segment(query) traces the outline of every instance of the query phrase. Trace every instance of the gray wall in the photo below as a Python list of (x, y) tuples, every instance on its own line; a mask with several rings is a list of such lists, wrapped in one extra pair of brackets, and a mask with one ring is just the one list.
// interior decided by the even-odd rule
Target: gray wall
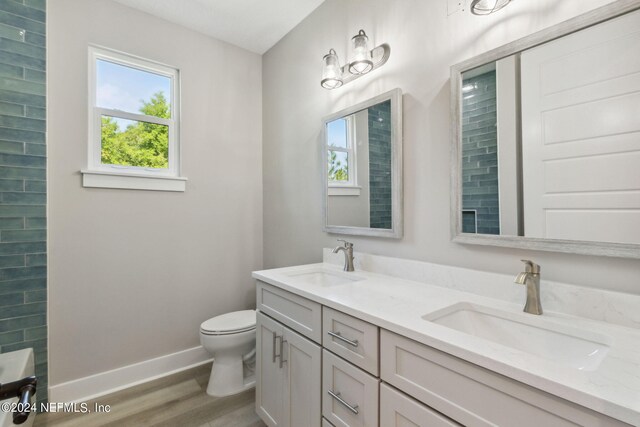
[(44, 0), (30, 0), (26, 2), (0, 1), (0, 353), (32, 347), (34, 351), (38, 383), (38, 401), (47, 400), (47, 366), (46, 285), (46, 190), (45, 97), (46, 17)]
[[(50, 380), (53, 385), (200, 345), (199, 324), (208, 318), (229, 311), (254, 307), (255, 294), (251, 271), (262, 267), (261, 78), (261, 57), (108, 0), (57, 0), (49, 2), (49, 92), (50, 266)], [(90, 42), (179, 67), (181, 74), (182, 121), (181, 134), (183, 175), (189, 179), (185, 193), (82, 188), (80, 170), (87, 166), (87, 46)]]
[[(265, 268), (321, 261), (323, 247), (334, 247), (338, 236), (322, 233), (320, 168), (326, 163), (318, 157), (322, 117), (397, 87), (403, 89), (404, 139), (405, 238), (398, 240), (350, 237), (358, 251), (512, 274), (521, 271), (521, 258), (532, 258), (543, 266), (543, 278), (588, 286), (639, 293), (640, 263), (636, 260), (585, 256), (455, 244), (450, 241), (449, 224), (450, 204), (449, 69), (451, 65), (608, 3), (611, 0), (558, 1), (554, 0), (518, 1), (493, 16), (479, 17), (466, 12), (447, 16), (447, 1), (327, 0), (263, 57), (263, 89), (264, 257)], [(319, 77), (322, 56), (333, 47), (344, 63), (351, 38), (361, 28), (366, 30), (373, 44), (389, 43), (392, 49), (389, 62), (374, 72), (336, 90), (328, 91), (320, 88)]]

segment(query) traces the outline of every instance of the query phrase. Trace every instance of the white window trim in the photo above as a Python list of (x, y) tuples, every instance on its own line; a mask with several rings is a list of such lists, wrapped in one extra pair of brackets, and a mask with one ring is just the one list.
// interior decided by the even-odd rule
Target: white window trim
[[(348, 161), (349, 181), (345, 182), (335, 181), (329, 181), (328, 186), (330, 190), (329, 195), (359, 195), (360, 192), (357, 180), (357, 158), (356, 145), (355, 115), (351, 115), (343, 118), (346, 122), (347, 140), (347, 148), (335, 147), (331, 145), (326, 140), (327, 151), (346, 152), (348, 155)], [(346, 188), (354, 189), (350, 192), (337, 190), (340, 189), (348, 189)], [(348, 194), (355, 192), (356, 189), (358, 194)]]
[(357, 186), (349, 186), (341, 185), (337, 186), (330, 185), (328, 188), (328, 196), (359, 196), (361, 193), (361, 188), (363, 187)]
[[(185, 191), (187, 178), (181, 176), (179, 125), (180, 121), (179, 71), (175, 68), (153, 61), (101, 47), (89, 45), (88, 80), (89, 84), (88, 97), (89, 134), (87, 168), (82, 170), (84, 187), (112, 188), (169, 191)], [(171, 108), (171, 120), (147, 115), (97, 107), (96, 102), (97, 83), (96, 78), (96, 60), (102, 60), (171, 78), (171, 93), (169, 97)], [(101, 163), (101, 119), (102, 115), (169, 126), (169, 168), (161, 169), (116, 165), (105, 165)]]

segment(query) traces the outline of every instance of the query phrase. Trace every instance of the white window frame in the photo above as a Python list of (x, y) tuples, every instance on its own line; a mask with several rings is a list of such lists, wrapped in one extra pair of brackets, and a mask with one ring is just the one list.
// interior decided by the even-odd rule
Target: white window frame
[(349, 115), (351, 116), (340, 118), (346, 121), (346, 138), (347, 148), (337, 147), (330, 145), (328, 140), (326, 141), (327, 151), (327, 156), (330, 151), (342, 152), (346, 152), (348, 157), (348, 166), (349, 180), (345, 182), (343, 181), (329, 181), (328, 186), (329, 191), (327, 195), (360, 195), (360, 189), (357, 178), (357, 155), (356, 144), (355, 115)]
[[(88, 187), (175, 191), (185, 191), (187, 179), (180, 176), (180, 137), (179, 126), (180, 122), (179, 69), (125, 53), (97, 46), (89, 46), (88, 80), (89, 84), (88, 99), (89, 104), (88, 113), (89, 121), (88, 128), (89, 132), (87, 168), (83, 171), (83, 186)], [(169, 78), (171, 82), (171, 91), (169, 97), (172, 118), (168, 119), (137, 113), (132, 113), (119, 110), (98, 107), (96, 103), (97, 91), (97, 69), (96, 65), (98, 60), (104, 61)], [(101, 159), (102, 144), (101, 137), (102, 115), (125, 119), (168, 126), (168, 168), (164, 169), (102, 164)]]

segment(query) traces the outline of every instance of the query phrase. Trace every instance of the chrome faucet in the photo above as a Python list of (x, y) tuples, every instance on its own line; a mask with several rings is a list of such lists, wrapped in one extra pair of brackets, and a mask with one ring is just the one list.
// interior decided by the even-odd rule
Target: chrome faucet
[(332, 253), (337, 253), (340, 251), (344, 251), (345, 261), (343, 270), (349, 272), (354, 272), (354, 267), (353, 260), (354, 262), (353, 251), (353, 243), (348, 242), (342, 239), (338, 239), (339, 242), (343, 242), (344, 244), (343, 246), (341, 245), (333, 249)]
[(532, 314), (541, 315), (543, 312), (540, 300), (540, 266), (529, 260), (522, 260), (526, 266), (524, 272), (519, 273), (514, 282), (518, 284), (526, 285), (527, 289), (527, 298), (523, 311)]

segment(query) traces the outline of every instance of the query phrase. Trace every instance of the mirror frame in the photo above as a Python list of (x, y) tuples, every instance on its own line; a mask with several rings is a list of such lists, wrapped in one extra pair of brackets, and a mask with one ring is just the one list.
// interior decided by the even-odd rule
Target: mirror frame
[(462, 151), (461, 130), (462, 105), (461, 101), (462, 89), (462, 73), (534, 47), (633, 11), (640, 8), (640, 0), (619, 0), (617, 1), (502, 46), (452, 66), (450, 79), (451, 87), (450, 109), (451, 143), (451, 240), (456, 243), (491, 246), (591, 255), (631, 258), (640, 258), (640, 244), (534, 238), (522, 236), (508, 236), (462, 233), (462, 193), (461, 184), (462, 160), (460, 155)]
[[(323, 231), (328, 233), (363, 236), (394, 238), (402, 238), (403, 234), (403, 175), (402, 144), (403, 140), (402, 129), (402, 90), (397, 88), (360, 103), (324, 117), (322, 121), (322, 140), (321, 144), (322, 174), (322, 187)], [(386, 101), (391, 101), (391, 133), (392, 149), (391, 153), (392, 179), (392, 229), (387, 229), (332, 225), (328, 225), (328, 215), (327, 154), (327, 124), (332, 121), (358, 112)]]

